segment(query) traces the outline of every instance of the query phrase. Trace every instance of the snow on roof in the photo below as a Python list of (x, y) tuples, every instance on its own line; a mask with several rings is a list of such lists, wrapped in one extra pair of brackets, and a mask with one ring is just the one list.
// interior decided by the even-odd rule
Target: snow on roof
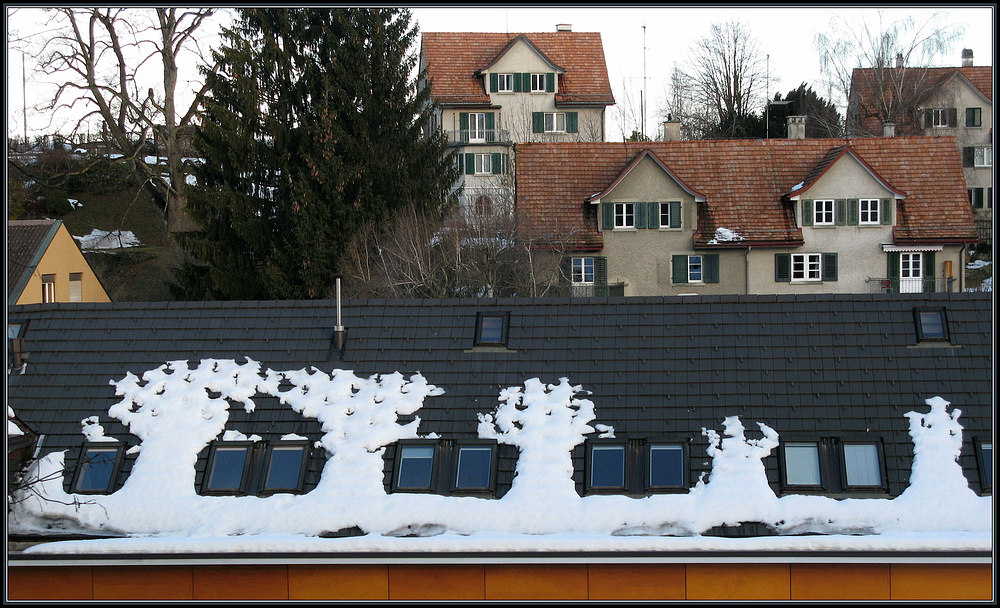
[[(35, 480), (35, 492), (15, 500), (8, 526), (19, 531), (97, 531), (129, 538), (40, 544), (25, 550), (34, 553), (341, 551), (663, 550), (770, 549), (931, 550), (989, 550), (992, 536), (992, 497), (978, 497), (970, 488), (957, 461), (963, 440), (959, 412), (938, 396), (925, 401), (930, 411), (906, 413), (915, 450), (909, 487), (897, 498), (837, 499), (816, 495), (776, 496), (767, 483), (762, 462), (780, 443), (780, 430), (757, 421), (761, 438), (750, 438), (737, 415), (725, 418), (723, 434), (704, 428), (712, 470), (687, 493), (632, 497), (621, 495), (579, 496), (574, 489), (570, 451), (594, 431), (595, 408), (583, 386), (565, 380), (549, 386), (534, 378), (500, 391), (496, 410), (479, 414), (478, 437), (516, 446), (520, 453), (511, 490), (499, 499), (385, 492), (383, 480), (384, 447), (402, 439), (420, 439), (418, 413), (427, 398), (444, 393), (418, 373), (406, 378), (400, 372), (362, 378), (347, 370), (262, 370), (259, 362), (205, 359), (192, 367), (182, 360), (112, 382), (122, 400), (107, 410), (141, 440), (131, 473), (121, 489), (106, 495), (70, 495), (63, 490), (64, 452), (51, 453), (35, 463), (26, 476)], [(308, 493), (268, 496), (202, 496), (195, 490), (196, 458), (214, 439), (241, 436), (240, 429), (226, 429), (231, 403), (252, 414), (256, 395), (272, 395), (304, 417), (318, 419), (324, 434), (318, 443), (328, 454), (320, 483)], [(699, 536), (711, 528), (748, 522), (764, 522), (786, 536), (717, 540)], [(97, 418), (81, 422), (88, 437), (106, 440)], [(366, 534), (355, 538), (319, 538), (355, 526)], [(414, 419), (400, 425), (400, 415)]]

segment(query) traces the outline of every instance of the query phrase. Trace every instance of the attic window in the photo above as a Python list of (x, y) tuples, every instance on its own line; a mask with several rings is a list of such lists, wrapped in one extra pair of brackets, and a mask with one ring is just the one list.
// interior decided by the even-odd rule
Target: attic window
[(992, 478), (993, 474), (992, 469), (993, 465), (992, 446), (992, 442), (978, 442), (978, 451), (981, 485), (984, 491), (992, 491)]
[(507, 313), (479, 313), (477, 317), (476, 345), (499, 346), (506, 345), (508, 324), (509, 317)]
[(307, 463), (308, 443), (304, 442), (286, 442), (270, 445), (268, 449), (262, 493), (291, 492), (298, 492), (302, 490)]
[(587, 477), (588, 489), (619, 490), (625, 489), (626, 483), (626, 445), (619, 443), (602, 443), (589, 443), (589, 468)]
[(55, 274), (44, 274), (42, 277), (42, 284), (41, 303), (51, 303), (55, 301)]
[(845, 443), (843, 447), (844, 469), (844, 483), (849, 488), (880, 488), (884, 486), (880, 464), (879, 443)]
[(433, 487), (436, 450), (436, 443), (422, 442), (420, 443), (400, 443), (398, 448), (394, 489), (406, 491), (430, 491)]
[(202, 488), (204, 494), (242, 494), (246, 493), (247, 478), (250, 467), (250, 450), (253, 445), (249, 442), (226, 442), (214, 442), (209, 454), (206, 475)]
[(649, 448), (649, 475), (648, 482), (649, 488), (682, 488), (687, 486), (684, 473), (684, 444), (651, 444)]
[(123, 450), (121, 445), (99, 445), (89, 444), (82, 451), (81, 459), (76, 474), (74, 489), (75, 493), (109, 493), (113, 486)]
[(927, 341), (938, 341), (945, 342), (949, 340), (949, 335), (946, 312), (944, 308), (914, 308), (914, 316), (918, 341), (922, 342)]
[(494, 443), (482, 443), (480, 444), (466, 444), (458, 446), (455, 467), (454, 490), (459, 491), (490, 490), (493, 480)]
[(820, 469), (819, 446), (816, 442), (790, 442), (783, 445), (784, 484), (788, 486), (802, 486), (819, 488), (822, 484)]

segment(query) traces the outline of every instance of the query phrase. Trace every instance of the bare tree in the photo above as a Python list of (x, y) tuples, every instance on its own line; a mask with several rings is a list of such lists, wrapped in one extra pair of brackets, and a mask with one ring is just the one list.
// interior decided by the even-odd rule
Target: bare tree
[[(39, 73), (56, 82), (55, 94), (39, 109), (54, 115), (67, 111), (76, 115), (68, 136), (75, 139), (95, 117), (102, 123), (101, 135), (107, 150), (122, 154), (121, 162), (130, 163), (139, 181), (149, 188), (161, 202), (170, 232), (192, 228), (185, 215), (184, 178), (181, 166), (181, 129), (194, 124), (204, 95), (204, 85), (197, 86), (188, 105), (179, 107), (180, 60), (189, 54), (205, 63), (206, 54), (198, 38), (217, 9), (209, 8), (189, 9), (60, 8), (51, 9), (56, 30), (37, 51)], [(147, 162), (148, 142), (155, 138), (162, 147), (167, 166), (165, 173), (153, 163)], [(157, 60), (163, 66), (160, 78), (148, 78), (150, 64)]]
[(915, 119), (917, 106), (932, 84), (927, 68), (949, 51), (965, 30), (960, 26), (946, 24), (947, 13), (937, 11), (920, 23), (912, 15), (887, 23), (887, 14), (879, 10), (875, 24), (862, 19), (859, 23), (853, 23), (836, 14), (832, 17), (829, 31), (815, 35), (814, 45), (820, 56), (821, 67), (831, 90), (841, 95), (846, 104), (849, 135), (878, 135), (882, 132), (869, 133), (861, 126), (866, 119), (875, 119), (880, 129), (883, 122), (892, 122), (903, 129), (900, 135), (918, 126)]

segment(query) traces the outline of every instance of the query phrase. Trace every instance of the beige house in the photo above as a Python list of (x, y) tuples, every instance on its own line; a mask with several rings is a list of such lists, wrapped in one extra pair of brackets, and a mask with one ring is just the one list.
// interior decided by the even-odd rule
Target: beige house
[(550, 234), (547, 251), (538, 254), (550, 268), (560, 263), (566, 295), (774, 294), (963, 291), (963, 270), (977, 238), (973, 215), (966, 198), (961, 159), (952, 137), (903, 137), (895, 138), (672, 141), (667, 142), (523, 144), (518, 146), (517, 203), (541, 243)]
[(422, 32), (420, 67), (425, 76), (420, 85), (430, 88), (430, 97), (435, 106), (432, 128), (442, 130), (456, 149), (461, 178), (455, 188), (461, 188), (460, 198), (467, 211), (485, 215), (509, 207), (513, 200), (514, 144), (524, 142), (604, 141), (605, 135), (605, 110), (613, 101), (600, 33), (573, 32), (569, 25), (560, 25), (555, 32), (538, 33)]
[(70, 234), (61, 220), (25, 220), (7, 222), (8, 305), (66, 302), (110, 302), (110, 298), (96, 275), (85, 258), (78, 244)]

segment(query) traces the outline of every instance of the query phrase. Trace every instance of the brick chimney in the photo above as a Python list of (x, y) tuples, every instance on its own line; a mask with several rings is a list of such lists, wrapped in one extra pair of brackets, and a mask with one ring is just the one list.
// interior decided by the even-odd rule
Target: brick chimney
[(572, 26), (571, 24), (567, 24), (563, 23), (565, 24), (557, 24), (556, 27), (556, 31), (559, 32), (571, 32), (572, 30)]
[(973, 49), (963, 49), (962, 54), (962, 67), (973, 67)]
[(805, 139), (806, 116), (802, 115), (797, 116), (787, 116), (787, 127), (788, 139)]
[(679, 141), (681, 138), (680, 128), (681, 124), (679, 120), (672, 118), (672, 116), (668, 114), (667, 120), (663, 124), (663, 141)]

